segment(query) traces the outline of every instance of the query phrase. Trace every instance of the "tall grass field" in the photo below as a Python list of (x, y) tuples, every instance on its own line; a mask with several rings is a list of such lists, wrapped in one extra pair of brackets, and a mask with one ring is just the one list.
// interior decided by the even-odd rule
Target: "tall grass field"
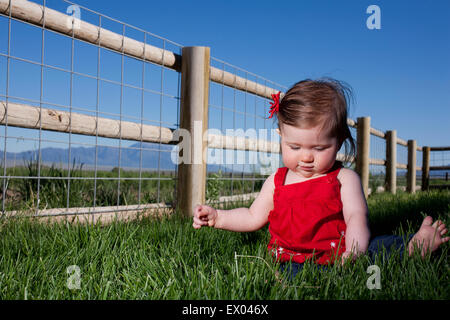
[[(374, 261), (369, 261), (366, 256), (359, 257), (355, 262), (345, 266), (333, 266), (327, 271), (318, 271), (309, 263), (295, 279), (290, 280), (281, 273), (277, 273), (279, 266), (273, 262), (267, 251), (268, 233), (267, 227), (253, 233), (238, 233), (207, 228), (196, 230), (192, 228), (192, 220), (178, 214), (169, 217), (157, 218), (146, 218), (132, 222), (114, 222), (108, 225), (70, 224), (59, 223), (49, 224), (26, 218), (1, 218), (0, 223), (0, 299), (109, 299), (149, 299), (170, 300), (174, 299), (213, 300), (280, 300), (375, 299), (386, 300), (433, 299), (446, 300), (450, 298), (449, 285), (449, 244), (445, 244), (439, 250), (423, 259), (417, 256), (410, 257), (397, 253), (384, 260), (380, 256)], [(412, 194), (400, 193), (396, 195), (378, 194), (369, 197), (370, 223), (373, 235), (390, 234), (407, 234), (417, 231), (425, 214), (450, 224), (450, 191), (431, 191)], [(371, 275), (367, 268), (374, 264), (380, 268), (379, 288), (368, 287)]]
[[(66, 169), (59, 168), (56, 164), (39, 166), (39, 162), (30, 160), (20, 166), (8, 167), (5, 172), (8, 178), (0, 183), (0, 195), (3, 196), (3, 188), (5, 188), (5, 198), (4, 205), (6, 211), (34, 209), (39, 205), (39, 209), (74, 207), (129, 205), (148, 203), (161, 203), (174, 204), (176, 188), (176, 171), (170, 171), (161, 172), (155, 171), (134, 171), (115, 168), (111, 170), (85, 170), (83, 164), (73, 163), (70, 172)], [(259, 174), (235, 174), (234, 179), (230, 179), (231, 173), (209, 172), (207, 177), (206, 196), (208, 200), (216, 200), (221, 196), (250, 193), (260, 190), (267, 176)], [(0, 173), (5, 169), (0, 164)], [(243, 178), (253, 178), (253, 180), (247, 180)], [(39, 197), (37, 192), (39, 188)]]

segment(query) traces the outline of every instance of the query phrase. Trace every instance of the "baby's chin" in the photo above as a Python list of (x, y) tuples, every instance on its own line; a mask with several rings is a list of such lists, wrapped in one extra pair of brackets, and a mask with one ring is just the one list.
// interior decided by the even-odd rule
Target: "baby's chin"
[(297, 168), (293, 171), (297, 174), (301, 176), (306, 179), (311, 178), (319, 174), (315, 173), (317, 172), (311, 171), (306, 171), (299, 168)]

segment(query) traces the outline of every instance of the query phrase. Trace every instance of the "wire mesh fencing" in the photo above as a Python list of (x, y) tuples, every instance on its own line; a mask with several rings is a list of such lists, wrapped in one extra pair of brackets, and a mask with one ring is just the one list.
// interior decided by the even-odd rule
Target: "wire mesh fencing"
[(431, 148), (430, 157), (430, 163), (429, 182), (430, 186), (450, 186), (449, 174), (450, 170), (450, 148)]
[(418, 149), (416, 152), (416, 175), (417, 179), (416, 184), (418, 187), (422, 188), (422, 177), (423, 167), (422, 169), (423, 163), (423, 152), (422, 148), (418, 148)]
[[(151, 142), (142, 132), (151, 127), (157, 131), (178, 129), (180, 74), (163, 63), (157, 64), (146, 59), (145, 49), (154, 46), (180, 54), (181, 46), (173, 42), (68, 1), (42, 1), (38, 2), (22, 2), (23, 6), (39, 7), (43, 13), (41, 25), (34, 23), (30, 12), (25, 18), (17, 17), (14, 6), (10, 6), (0, 14), (0, 89), (0, 98), (5, 116), (1, 128), (2, 212), (22, 209), (39, 210), (59, 208), (58, 214), (74, 214), (81, 207), (110, 207), (112, 211), (135, 209), (144, 204), (155, 203), (173, 203), (176, 186), (176, 167), (170, 160), (171, 147), (161, 141)], [(94, 40), (74, 35), (77, 21), (71, 20), (72, 33), (57, 31), (65, 25), (46, 24), (46, 18), (67, 17), (69, 11), (98, 31), (98, 38)], [(125, 52), (125, 41), (141, 45), (144, 51), (141, 57)], [(112, 49), (109, 43), (112, 35), (122, 39), (121, 50)], [(45, 117), (49, 117), (57, 125), (44, 123)]]
[(403, 145), (397, 144), (397, 162), (399, 165), (397, 168), (397, 186), (401, 189), (402, 189), (406, 190), (406, 186), (407, 180), (406, 176), (407, 172), (408, 155), (408, 151), (407, 147)]
[[(278, 149), (276, 153), (251, 150), (236, 147), (231, 149), (208, 148), (207, 200), (235, 201), (251, 200), (260, 189), (265, 179), (281, 165), (281, 157)], [(268, 119), (268, 112), (271, 100), (247, 91), (238, 89), (220, 82), (211, 81), (209, 88), (209, 119), (208, 123), (209, 131), (223, 136), (261, 140), (271, 143), (279, 143), (279, 136), (276, 132), (277, 125), (274, 118)], [(287, 90), (287, 88), (242, 69), (215, 58), (211, 58), (211, 66), (234, 75), (251, 82), (283, 92)]]
[(385, 186), (386, 170), (385, 162), (386, 158), (386, 141), (384, 138), (371, 134), (370, 139), (370, 151), (369, 156), (371, 160), (369, 170), (369, 185), (370, 193), (374, 193), (384, 191)]
[[(65, 0), (45, 1), (20, 1), (0, 0), (0, 109), (2, 116), (0, 131), (1, 181), (2, 212), (28, 210), (41, 215), (68, 215), (86, 213), (133, 211), (152, 207), (174, 208), (188, 187), (180, 186), (180, 165), (174, 158), (180, 150), (173, 134), (181, 128), (182, 113), (185, 107), (183, 76), (183, 46), (138, 28)], [(209, 202), (222, 202), (251, 201), (260, 190), (265, 179), (282, 165), (276, 120), (268, 118), (271, 92), (285, 92), (288, 88), (216, 58), (210, 58), (207, 67), (210, 73), (207, 83), (207, 133), (206, 180), (199, 183), (206, 185), (204, 199)], [(384, 191), (386, 186), (387, 144), (385, 133), (378, 129), (368, 127), (370, 148), (366, 164), (369, 168), (368, 186), (371, 192)], [(396, 143), (396, 170), (398, 187), (406, 187), (410, 152), (407, 143), (400, 139)], [(433, 153), (432, 162), (449, 163), (448, 151)], [(358, 141), (357, 121), (349, 119), (351, 134)], [(423, 171), (420, 147), (416, 156), (417, 176)], [(210, 136), (222, 139), (219, 144), (209, 143)], [(223, 143), (231, 137), (236, 141), (229, 146)], [(200, 188), (189, 192), (193, 194), (204, 191)], [(339, 152), (338, 159), (345, 152), (343, 147)], [(354, 163), (346, 163), (355, 169)]]

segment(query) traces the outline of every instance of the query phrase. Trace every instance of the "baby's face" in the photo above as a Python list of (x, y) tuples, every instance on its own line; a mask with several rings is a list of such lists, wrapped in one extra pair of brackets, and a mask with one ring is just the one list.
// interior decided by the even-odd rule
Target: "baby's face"
[(298, 128), (290, 125), (282, 124), (280, 130), (282, 154), (284, 165), (294, 172), (305, 178), (310, 178), (324, 174), (334, 165), (339, 147), (338, 146), (337, 138), (322, 133), (319, 126), (306, 129)]

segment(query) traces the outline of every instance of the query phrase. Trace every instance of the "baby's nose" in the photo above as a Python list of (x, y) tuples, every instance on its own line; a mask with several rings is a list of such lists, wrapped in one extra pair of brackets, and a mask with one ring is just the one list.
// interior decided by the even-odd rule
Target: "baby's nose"
[(312, 154), (308, 152), (304, 152), (302, 153), (300, 158), (301, 162), (306, 163), (313, 162), (314, 159)]

